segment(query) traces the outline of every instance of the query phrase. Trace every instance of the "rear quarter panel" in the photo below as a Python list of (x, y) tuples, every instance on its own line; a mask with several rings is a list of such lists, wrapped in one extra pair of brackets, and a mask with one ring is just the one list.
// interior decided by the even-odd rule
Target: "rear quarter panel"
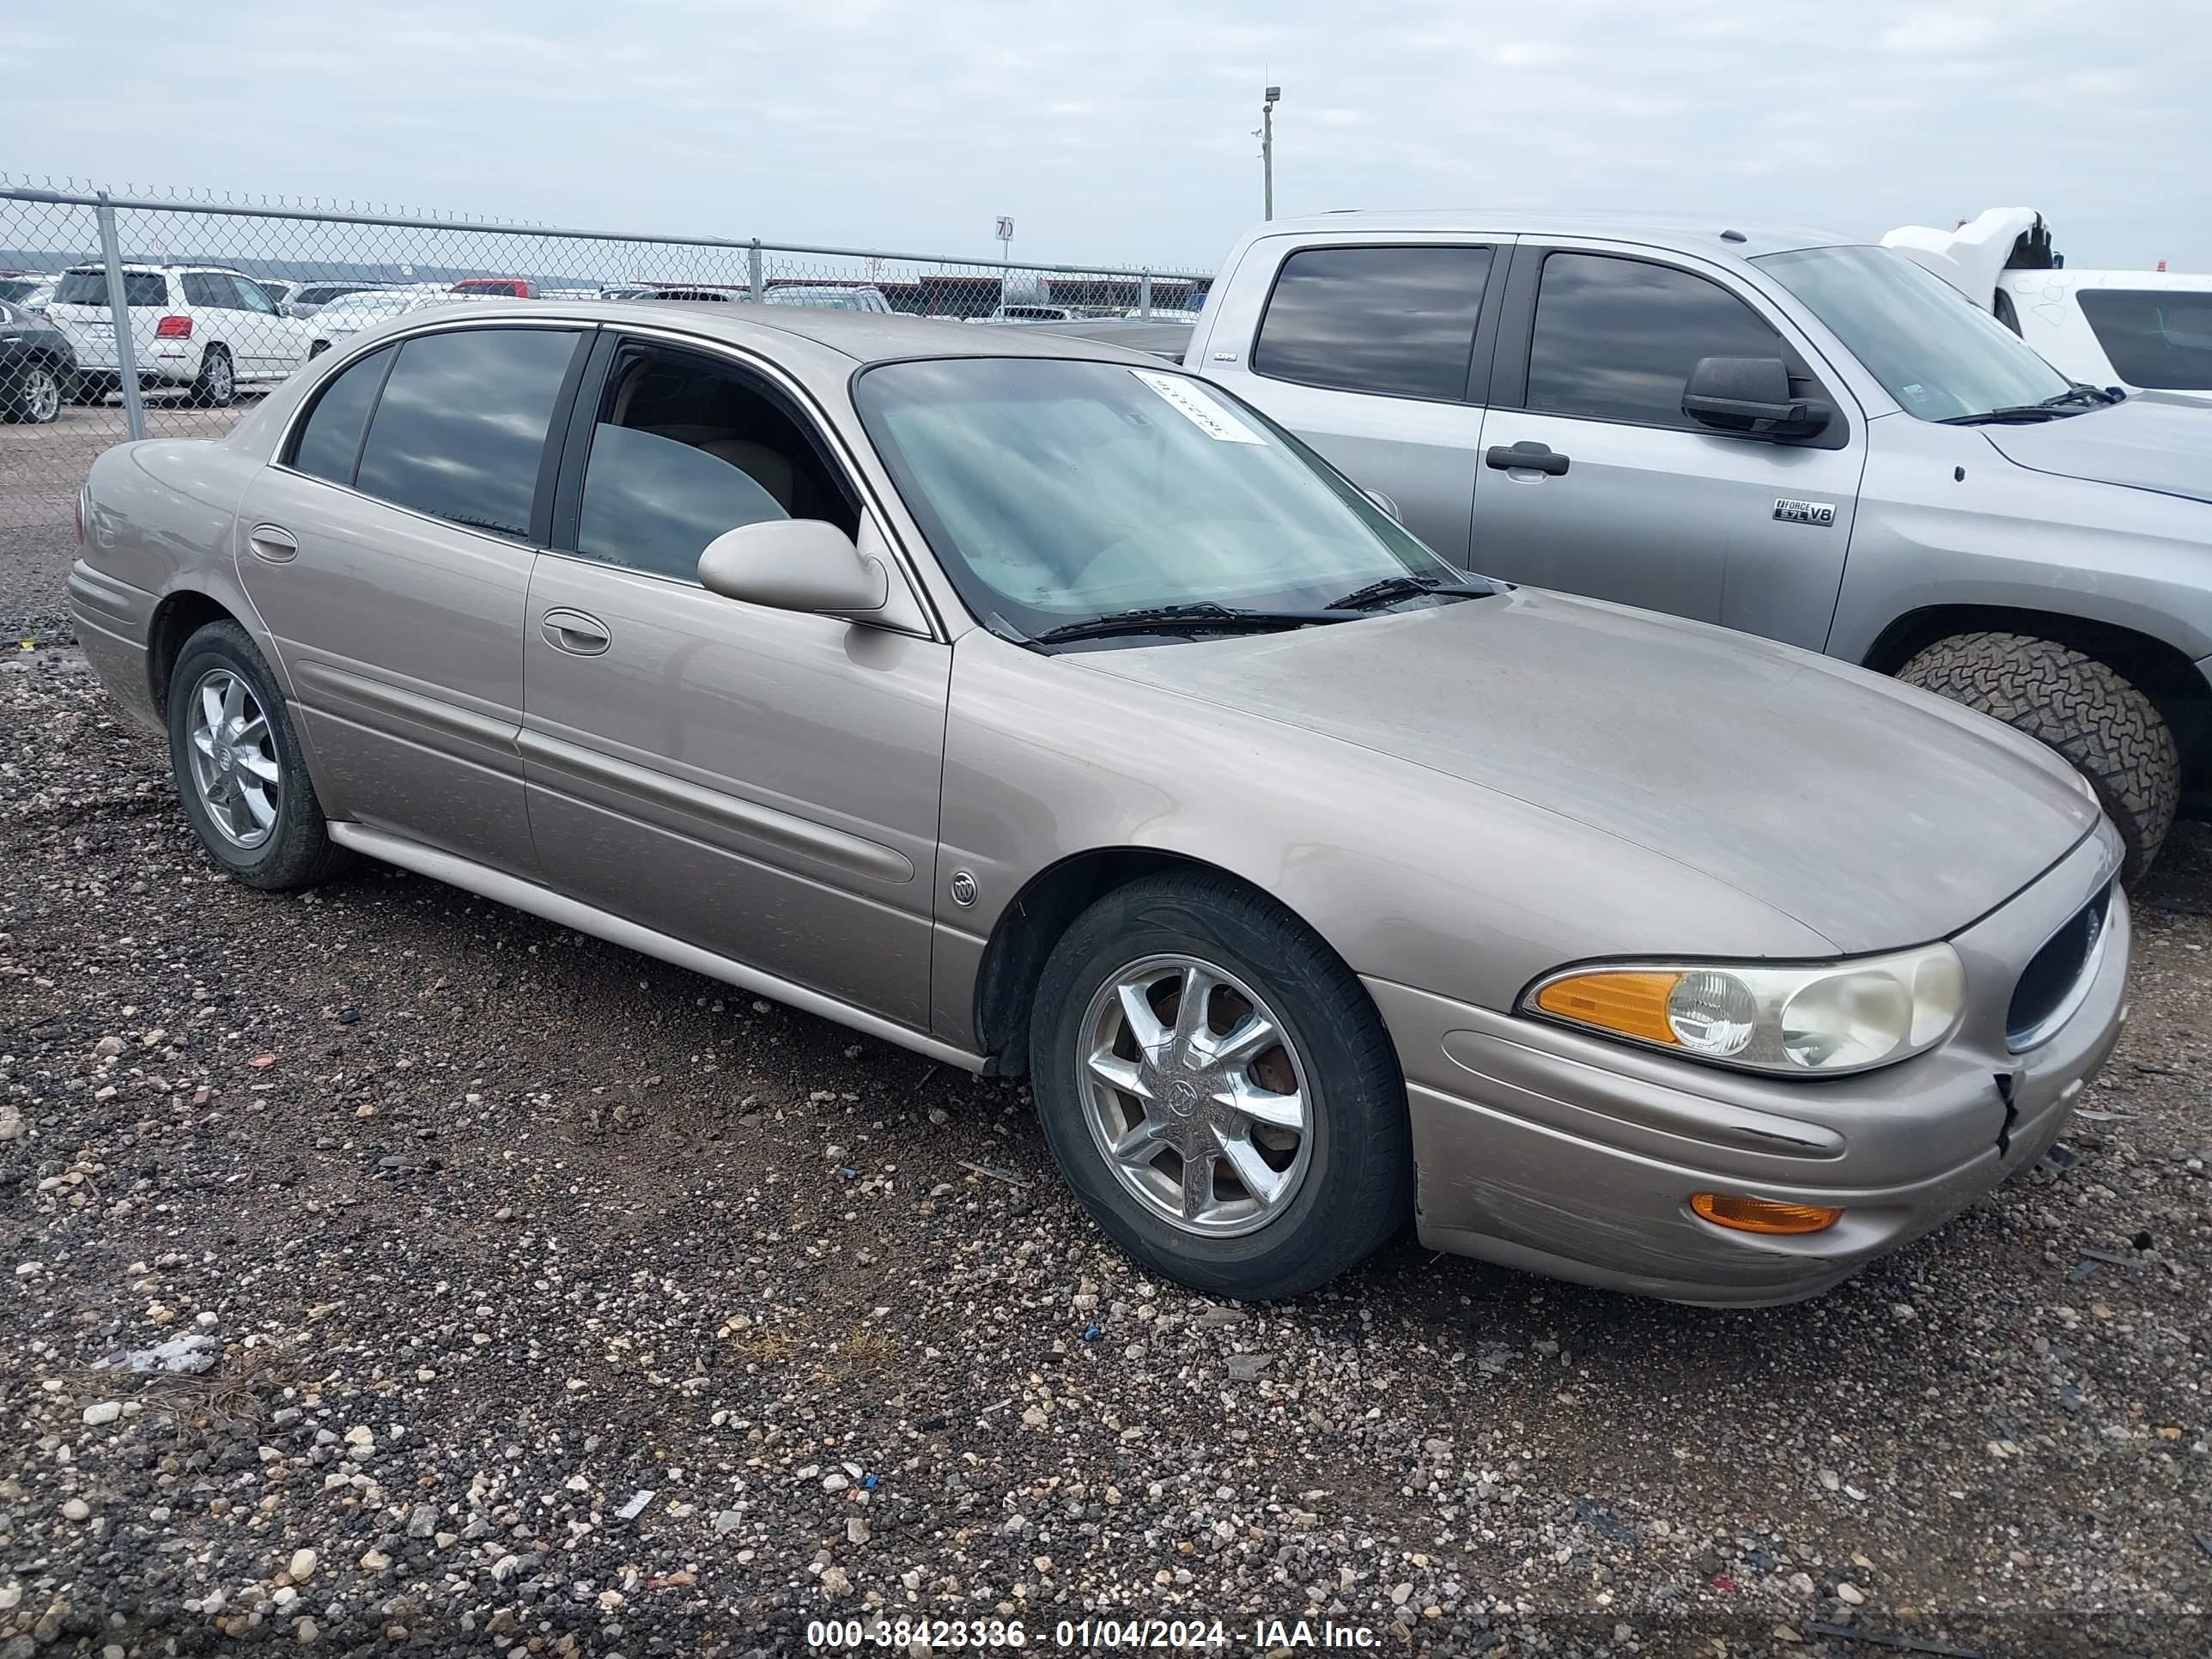
[(149, 678), (148, 652), (155, 620), (164, 601), (185, 591), (204, 594), (244, 624), (281, 678), (281, 670), (236, 574), (236, 506), (263, 461), (256, 449), (239, 441), (243, 429), (222, 441), (153, 440), (118, 445), (95, 459), (88, 479), (84, 541), (70, 583), (71, 612), (82, 647), (112, 695), (133, 714), (149, 723), (156, 721), (155, 690)]

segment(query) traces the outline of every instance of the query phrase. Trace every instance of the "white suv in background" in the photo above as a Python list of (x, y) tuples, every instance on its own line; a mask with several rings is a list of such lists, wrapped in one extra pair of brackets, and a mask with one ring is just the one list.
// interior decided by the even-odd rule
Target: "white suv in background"
[[(213, 266), (130, 264), (121, 268), (135, 362), (142, 386), (185, 388), (194, 404), (218, 408), (231, 404), (241, 383), (280, 381), (306, 360), (311, 335), (308, 325), (281, 314), (261, 285), (234, 270)], [(94, 263), (64, 270), (46, 315), (70, 337), (77, 356), (77, 398), (92, 401), (117, 388), (118, 362), (105, 268)]]
[(2212, 403), (2212, 276), (2141, 270), (2067, 268), (2039, 215), (2029, 208), (1992, 209), (1950, 232), (1912, 225), (1888, 232), (1882, 242), (1934, 270), (2010, 328), (2057, 369), (2074, 380), (2096, 386), (2166, 392), (2193, 401)]

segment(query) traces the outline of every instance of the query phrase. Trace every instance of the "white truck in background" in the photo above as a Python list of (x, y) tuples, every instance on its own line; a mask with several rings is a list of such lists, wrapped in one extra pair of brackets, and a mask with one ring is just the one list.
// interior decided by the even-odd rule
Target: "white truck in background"
[(2154, 392), (2212, 404), (2212, 276), (2068, 267), (2040, 214), (2029, 208), (1995, 208), (1948, 232), (1925, 226), (1904, 226), (1884, 235), (1881, 243), (1933, 270), (2003, 323), (2062, 373), (2081, 383), (2134, 392)]

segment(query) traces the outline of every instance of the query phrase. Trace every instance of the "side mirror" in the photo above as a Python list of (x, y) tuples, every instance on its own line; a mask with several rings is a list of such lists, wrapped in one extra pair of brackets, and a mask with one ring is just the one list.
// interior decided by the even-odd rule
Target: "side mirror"
[(1710, 356), (1699, 359), (1686, 382), (1680, 405), (1685, 415), (1711, 430), (1771, 440), (1813, 437), (1827, 428), (1834, 411), (1825, 402), (1792, 396), (1788, 368), (1779, 358), (1740, 358)]
[(860, 553), (851, 538), (837, 526), (815, 520), (770, 520), (741, 526), (720, 535), (700, 556), (697, 576), (706, 590), (727, 599), (787, 611), (852, 616), (880, 611), (890, 593), (889, 574), (880, 562)]
[(1362, 486), (1361, 491), (1372, 503), (1393, 520), (1402, 524), (1402, 520), (1396, 504), (1392, 497), (1378, 490)]

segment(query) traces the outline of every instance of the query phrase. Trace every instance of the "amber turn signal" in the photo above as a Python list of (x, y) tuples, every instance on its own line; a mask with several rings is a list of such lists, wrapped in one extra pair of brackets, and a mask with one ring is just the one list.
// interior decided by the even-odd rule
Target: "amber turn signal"
[(1842, 1208), (1790, 1204), (1744, 1196), (1704, 1192), (1692, 1195), (1691, 1208), (1699, 1216), (1719, 1225), (1738, 1231), (1770, 1235), (1802, 1235), (1820, 1232), (1834, 1225), (1845, 1212)]
[(1653, 1042), (1678, 1047), (1678, 1040), (1668, 1020), (1668, 999), (1682, 975), (1674, 971), (1601, 970), (1557, 979), (1544, 986), (1535, 996), (1535, 1006), (1547, 1013)]

